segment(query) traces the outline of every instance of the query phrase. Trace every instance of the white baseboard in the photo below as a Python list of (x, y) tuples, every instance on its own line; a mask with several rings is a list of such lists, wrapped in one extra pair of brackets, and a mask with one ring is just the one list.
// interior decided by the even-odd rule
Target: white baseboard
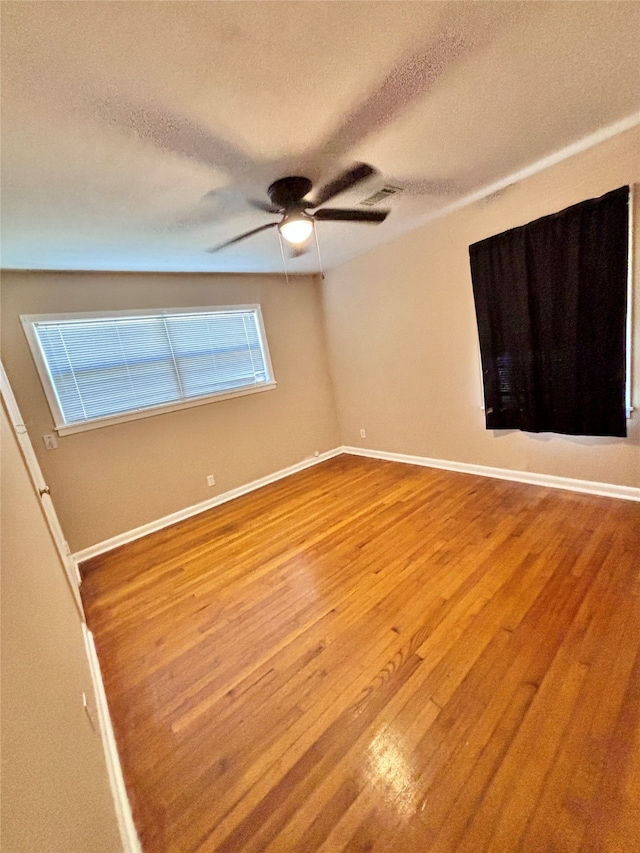
[(86, 649), (94, 691), (99, 724), (109, 779), (124, 853), (142, 853), (142, 848), (137, 834), (127, 793), (108, 707), (105, 690), (93, 637), (87, 626), (82, 625)]
[(447, 460), (365, 449), (356, 447), (342, 446), (341, 451), (348, 454), (441, 469), (530, 484), (634, 501), (640, 501), (640, 488), (585, 480), (574, 479), (538, 473), (505, 469)]
[(279, 480), (341, 454), (344, 450), (339, 447), (305, 460), (266, 476), (220, 494), (210, 499), (185, 508), (162, 518), (113, 537), (74, 553), (72, 557), (76, 565), (113, 549), (200, 513)]
[(347, 446), (341, 446), (305, 460), (249, 483), (220, 494), (211, 499), (183, 509), (164, 517), (74, 553), (71, 558), (78, 564), (142, 537), (279, 480), (343, 453), (476, 475), (627, 500), (640, 501), (640, 488), (583, 480), (567, 478), (538, 473), (498, 468), (467, 463)]

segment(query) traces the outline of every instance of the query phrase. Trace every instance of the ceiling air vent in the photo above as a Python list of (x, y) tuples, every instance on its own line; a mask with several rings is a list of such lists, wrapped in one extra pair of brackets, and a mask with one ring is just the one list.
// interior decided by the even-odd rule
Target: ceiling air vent
[(374, 206), (385, 200), (391, 196), (397, 194), (402, 193), (402, 188), (397, 186), (389, 185), (385, 185), (381, 189), (359, 202), (361, 205)]

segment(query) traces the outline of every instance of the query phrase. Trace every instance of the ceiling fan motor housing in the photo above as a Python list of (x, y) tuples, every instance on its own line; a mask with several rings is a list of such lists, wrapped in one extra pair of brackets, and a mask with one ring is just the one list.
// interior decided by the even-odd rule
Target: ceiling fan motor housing
[(300, 176), (291, 176), (277, 180), (269, 186), (267, 193), (272, 203), (277, 207), (285, 210), (293, 206), (298, 205), (303, 198), (312, 188), (312, 182), (308, 178)]

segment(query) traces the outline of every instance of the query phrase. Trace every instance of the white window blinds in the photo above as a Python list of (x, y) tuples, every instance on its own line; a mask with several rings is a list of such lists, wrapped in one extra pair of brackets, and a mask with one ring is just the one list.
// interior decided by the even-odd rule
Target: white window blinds
[(59, 426), (78, 424), (206, 398), (254, 389), (259, 390), (273, 382), (258, 305), (247, 308), (217, 310), (209, 309), (127, 315), (22, 318), (31, 344), (36, 343), (55, 397)]

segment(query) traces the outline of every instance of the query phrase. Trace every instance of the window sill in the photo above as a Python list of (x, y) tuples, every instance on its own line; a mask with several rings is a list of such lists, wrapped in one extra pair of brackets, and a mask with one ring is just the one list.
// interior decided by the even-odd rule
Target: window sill
[(176, 403), (158, 406), (107, 417), (99, 418), (72, 424), (55, 425), (55, 430), (60, 436), (64, 436), (127, 422), (155, 416), (162, 414), (233, 398), (275, 389), (278, 384), (274, 381), (265, 384), (216, 394), (208, 395)]

